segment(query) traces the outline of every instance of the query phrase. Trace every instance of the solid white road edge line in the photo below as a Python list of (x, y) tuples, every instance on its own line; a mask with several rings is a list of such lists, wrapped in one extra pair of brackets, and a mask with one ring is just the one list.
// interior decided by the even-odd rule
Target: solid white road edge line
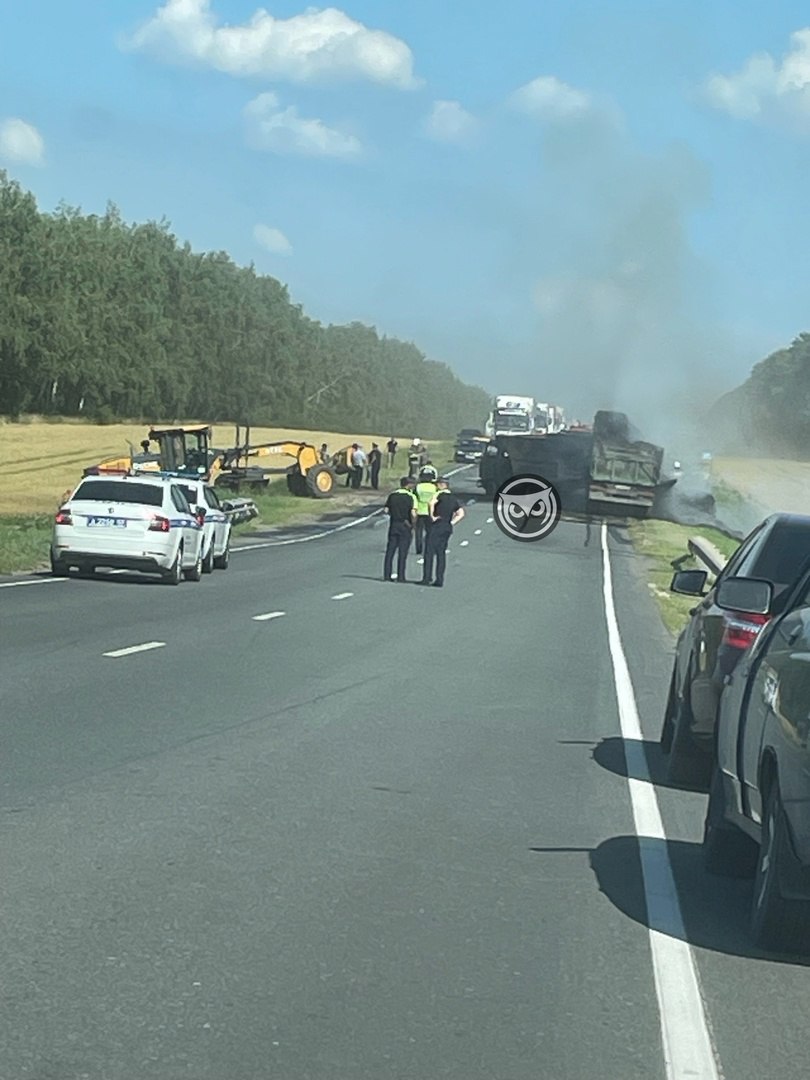
[(341, 600), (349, 598), (353, 596), (353, 592), (346, 592), (340, 593), (335, 595), (330, 598), (333, 600)]
[(660, 1019), (666, 1075), (669, 1080), (717, 1080), (722, 1076), (709, 1028), (693, 953), (687, 939), (671, 865), (666, 850), (666, 836), (655, 791), (650, 779), (642, 744), (643, 739), (632, 681), (622, 643), (615, 609), (606, 522), (601, 525), (604, 604), (620, 722), (628, 773), (628, 785), (639, 848), (649, 925), (649, 938)]
[(0, 583), (0, 588), (16, 587), (21, 586), (57, 582), (62, 582), (69, 579), (66, 577), (55, 577), (32, 578), (16, 581)]
[(103, 654), (106, 657), (117, 658), (165, 647), (166, 643), (162, 642), (155, 641), (107, 652)]
[(257, 615), (252, 617), (253, 621), (266, 621), (271, 620), (285, 616), (287, 612), (279, 611), (275, 611)]

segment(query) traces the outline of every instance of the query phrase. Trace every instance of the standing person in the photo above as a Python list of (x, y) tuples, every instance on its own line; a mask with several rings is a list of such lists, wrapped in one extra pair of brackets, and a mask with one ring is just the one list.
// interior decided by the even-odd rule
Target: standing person
[(382, 462), (382, 454), (377, 443), (372, 443), (372, 448), (368, 456), (370, 484), (373, 490), (379, 490), (379, 475)]
[(328, 465), (330, 458), (328, 452), (328, 448), (326, 443), (322, 443), (320, 449), (319, 454), (321, 462)]
[(395, 465), (395, 458), (398, 446), (398, 443), (393, 434), (386, 445), (386, 447), (388, 458), (388, 467), (391, 468)]
[(354, 489), (359, 489), (361, 485), (364, 468), (367, 462), (367, 456), (358, 443), (353, 443), (350, 457), (350, 461), (352, 470), (351, 475), (351, 487)]
[[(415, 489), (417, 512), (415, 532), (415, 548), (417, 556), (422, 556), (424, 550), (431, 525), (430, 508), (438, 493), (438, 488), (435, 482), (435, 476), (430, 475), (427, 470), (423, 470)], [(424, 562), (420, 557), (419, 562)]]
[(403, 477), (397, 490), (388, 495), (385, 506), (385, 511), (389, 518), (389, 528), (384, 562), (383, 581), (393, 581), (393, 562), (395, 552), (397, 556), (397, 573), (396, 580), (403, 584), (406, 580), (406, 565), (416, 514), (416, 502), (412, 487), (412, 482), (409, 477)]
[(430, 460), (427, 460), (421, 470), (420, 475), (420, 480), (426, 479), (436, 483), (438, 476), (438, 472), (437, 470)]
[[(442, 477), (437, 481), (438, 493), (431, 504), (430, 511), (432, 521), (426, 544), (422, 584), (442, 587), (444, 583), (447, 548), (455, 526), (464, 516), (465, 512), (459, 500), (450, 490), (448, 478)], [(435, 580), (431, 581), (434, 559), (436, 564)]]

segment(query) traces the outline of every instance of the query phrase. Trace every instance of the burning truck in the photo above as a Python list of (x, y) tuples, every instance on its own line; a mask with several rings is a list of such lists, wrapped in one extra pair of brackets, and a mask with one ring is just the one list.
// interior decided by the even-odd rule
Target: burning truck
[(552, 483), (558, 491), (566, 509), (601, 516), (646, 517), (677, 481), (663, 477), (664, 448), (639, 439), (625, 414), (611, 411), (598, 411), (589, 428), (570, 429), (547, 435), (501, 435), (493, 437), (480, 460), (479, 483), (491, 497), (501, 484), (512, 476), (524, 474), (537, 475)]

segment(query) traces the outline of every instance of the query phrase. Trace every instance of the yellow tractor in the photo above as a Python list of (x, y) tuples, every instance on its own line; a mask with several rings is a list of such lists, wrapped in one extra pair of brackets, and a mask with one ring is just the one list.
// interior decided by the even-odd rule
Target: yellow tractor
[[(143, 453), (137, 454), (132, 446), (129, 457), (109, 458), (83, 471), (85, 475), (103, 473), (125, 473), (131, 471), (154, 471), (201, 477), (213, 483), (236, 490), (243, 486), (253, 489), (266, 487), (274, 475), (286, 475), (289, 490), (295, 495), (328, 498), (334, 493), (335, 474), (330, 465), (323, 463), (316, 448), (311, 444), (289, 440), (253, 445), (249, 442), (249, 428), (245, 429), (244, 443), (240, 442), (240, 428), (236, 428), (236, 445), (228, 449), (217, 449), (212, 446), (213, 431), (210, 425), (198, 424), (163, 428), (152, 427), (141, 445)], [(292, 466), (262, 467), (250, 463), (254, 458), (272, 457), (294, 457), (295, 462)], [(149, 452), (153, 443), (157, 445), (157, 453)]]

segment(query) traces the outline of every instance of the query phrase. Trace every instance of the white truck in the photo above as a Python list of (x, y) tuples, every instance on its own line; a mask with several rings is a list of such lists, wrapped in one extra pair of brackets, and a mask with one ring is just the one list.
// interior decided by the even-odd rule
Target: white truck
[(564, 411), (560, 406), (543, 402), (536, 402), (534, 409), (534, 434), (555, 434), (565, 429)]
[(492, 409), (486, 425), (486, 434), (491, 437), (498, 435), (519, 434), (531, 434), (535, 429), (535, 401), (531, 397), (515, 395), (497, 395), (494, 399)]

